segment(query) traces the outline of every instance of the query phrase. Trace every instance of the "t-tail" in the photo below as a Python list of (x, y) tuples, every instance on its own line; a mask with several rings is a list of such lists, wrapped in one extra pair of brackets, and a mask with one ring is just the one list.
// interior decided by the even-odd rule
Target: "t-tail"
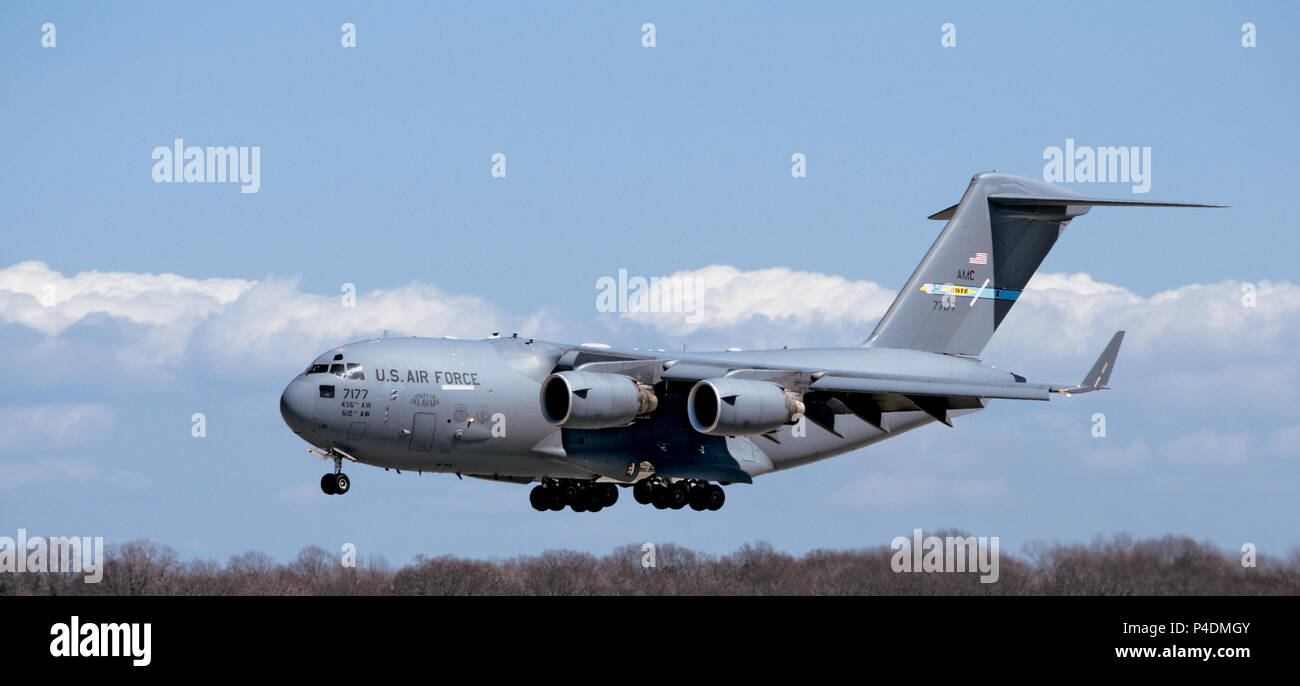
[(977, 358), (1020, 296), (1024, 288), (1071, 220), (1098, 206), (1221, 207), (1214, 205), (1095, 199), (1034, 179), (998, 173), (976, 174), (959, 203), (928, 217), (948, 222), (864, 345), (875, 347), (903, 348)]

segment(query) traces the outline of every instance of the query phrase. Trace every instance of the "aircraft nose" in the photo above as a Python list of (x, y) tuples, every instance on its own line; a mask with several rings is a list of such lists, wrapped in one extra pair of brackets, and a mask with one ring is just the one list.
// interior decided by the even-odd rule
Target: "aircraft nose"
[(312, 394), (312, 386), (300, 377), (290, 383), (283, 392), (280, 401), (280, 409), (284, 422), (296, 433), (302, 433), (312, 428), (314, 401)]

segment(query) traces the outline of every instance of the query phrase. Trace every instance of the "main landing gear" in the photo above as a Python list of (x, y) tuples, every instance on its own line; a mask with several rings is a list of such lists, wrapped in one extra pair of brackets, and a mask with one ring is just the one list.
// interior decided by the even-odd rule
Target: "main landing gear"
[(560, 511), (567, 506), (576, 512), (595, 512), (615, 504), (618, 498), (618, 487), (611, 483), (599, 483), (569, 479), (547, 479), (541, 484), (533, 488), (530, 494), (530, 502), (537, 511)]
[(335, 464), (333, 473), (328, 473), (322, 476), (321, 481), (321, 489), (326, 495), (345, 494), (350, 490), (350, 480), (348, 476), (341, 471), (342, 458), (336, 455), (333, 459)]
[[(530, 504), (538, 511), (558, 511), (568, 507), (577, 512), (596, 512), (615, 503), (618, 498), (618, 489), (615, 484), (571, 479), (544, 479), (541, 484), (534, 487), (530, 494)], [(659, 509), (681, 509), (688, 506), (695, 511), (719, 510), (725, 502), (725, 495), (721, 486), (697, 480), (679, 480), (671, 483), (661, 478), (653, 477), (637, 482), (632, 488), (634, 499), (640, 504), (652, 504)]]
[(644, 479), (636, 484), (633, 488), (634, 499), (641, 504), (651, 504), (658, 509), (681, 509), (688, 505), (695, 511), (709, 510), (714, 511), (718, 510), (725, 504), (725, 494), (720, 485), (694, 480), (681, 480), (669, 483), (661, 479)]

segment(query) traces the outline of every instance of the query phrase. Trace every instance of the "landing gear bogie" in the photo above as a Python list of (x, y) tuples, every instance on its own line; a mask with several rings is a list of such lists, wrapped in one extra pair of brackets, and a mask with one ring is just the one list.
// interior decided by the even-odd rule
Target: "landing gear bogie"
[(616, 503), (619, 495), (617, 485), (610, 483), (585, 482), (574, 480), (548, 480), (532, 488), (530, 495), (530, 504), (538, 511), (558, 511), (568, 507), (576, 512), (597, 512)]
[[(575, 512), (596, 512), (614, 505), (619, 499), (619, 488), (615, 484), (569, 479), (546, 479), (532, 488), (529, 497), (530, 504), (536, 511), (557, 511), (568, 508)], [(725, 501), (725, 496), (720, 485), (691, 479), (686, 479), (670, 482), (661, 478), (642, 479), (632, 486), (632, 496), (639, 504), (652, 505), (658, 509), (682, 509), (688, 506), (695, 511), (719, 510)]]
[(661, 479), (652, 478), (640, 481), (633, 488), (633, 495), (638, 503), (652, 505), (658, 509), (681, 509), (687, 506), (696, 511), (719, 510), (725, 502), (725, 495), (720, 485), (694, 480), (681, 480), (670, 483)]

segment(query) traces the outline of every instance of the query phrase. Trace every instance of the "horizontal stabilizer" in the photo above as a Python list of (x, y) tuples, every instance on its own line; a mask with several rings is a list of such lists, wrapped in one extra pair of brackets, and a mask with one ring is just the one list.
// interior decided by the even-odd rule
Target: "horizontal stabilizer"
[[(1007, 206), (1113, 206), (1136, 207), (1175, 207), (1198, 208), (1223, 208), (1228, 206), (1207, 204), (1123, 200), (1063, 196), (1058, 197), (990, 195), (988, 201)], [(951, 220), (959, 205), (954, 205), (926, 217), (931, 220)]]
[(1167, 202), (1104, 199), (1088, 198), (1080, 196), (1070, 196), (1048, 197), (1031, 195), (1022, 196), (995, 194), (987, 197), (990, 202), (1002, 205), (1015, 206), (1064, 206), (1068, 205), (1085, 206), (1161, 207), (1212, 208), (1222, 208), (1227, 206), (1220, 205)]
[(953, 205), (933, 214), (926, 218), (930, 220), (948, 220), (952, 218), (959, 205)]

